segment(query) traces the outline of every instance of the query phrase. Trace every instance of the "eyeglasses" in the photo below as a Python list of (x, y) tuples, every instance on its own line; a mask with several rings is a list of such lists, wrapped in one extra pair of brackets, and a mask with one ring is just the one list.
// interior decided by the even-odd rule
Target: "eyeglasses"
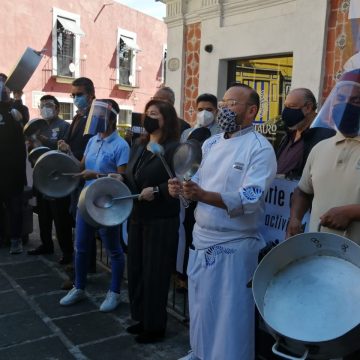
[(236, 105), (250, 105), (247, 103), (242, 103), (239, 101), (231, 99), (227, 100), (218, 101), (218, 108), (229, 107), (234, 107)]
[(41, 109), (45, 107), (50, 108), (54, 108), (56, 107), (55, 103), (51, 102), (46, 102), (48, 103), (40, 103), (38, 107), (40, 108), (38, 109)]
[(71, 98), (79, 97), (84, 95), (84, 93), (74, 93), (76, 94), (73, 93), (71, 94), (70, 95)]

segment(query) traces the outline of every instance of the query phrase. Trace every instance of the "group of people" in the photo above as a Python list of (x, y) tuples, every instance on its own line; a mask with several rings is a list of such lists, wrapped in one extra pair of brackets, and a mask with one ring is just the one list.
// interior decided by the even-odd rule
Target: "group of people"
[[(90, 79), (80, 78), (73, 81), (71, 93), (78, 111), (70, 126), (58, 117), (59, 105), (55, 97), (48, 95), (42, 97), (40, 103), (41, 116), (50, 126), (36, 137), (43, 145), (64, 152), (80, 164), (82, 183), (69, 197), (54, 200), (37, 193), (41, 246), (27, 252), (31, 255), (52, 253), (51, 225), (54, 220), (57, 237), (63, 254), (60, 263), (71, 263), (74, 255), (75, 273), (74, 286), (60, 301), (61, 306), (69, 306), (85, 298), (86, 277), (92, 259), (95, 231), (99, 235), (110, 257), (112, 274), (110, 288), (99, 311), (112, 311), (118, 306), (125, 260), (120, 241), (120, 226), (96, 228), (86, 222), (76, 210), (80, 190), (105, 174), (125, 183), (133, 194), (139, 194), (128, 221), (128, 281), (131, 315), (135, 323), (126, 329), (140, 343), (150, 343), (162, 340), (165, 336), (167, 319), (166, 307), (171, 275), (174, 271), (180, 234), (185, 232), (188, 251), (187, 271), (190, 320), (190, 337), (191, 351), (181, 360), (253, 360), (255, 356), (255, 328), (254, 303), (251, 290), (247, 285), (257, 265), (259, 252), (265, 245), (260, 229), (264, 213), (266, 193), (277, 173), (300, 180), (293, 197), (287, 237), (302, 232), (302, 217), (308, 209), (312, 208), (310, 230), (315, 232), (319, 223), (330, 232), (347, 231), (347, 236), (359, 243), (360, 227), (360, 69), (343, 74), (317, 116), (315, 97), (309, 89), (300, 88), (290, 91), (285, 100), (282, 116), (287, 131), (276, 153), (266, 138), (256, 131), (253, 125), (260, 106), (259, 94), (247, 84), (235, 84), (229, 87), (220, 101), (212, 94), (203, 94), (198, 97), (196, 122), (193, 128), (177, 116), (174, 106), (174, 93), (169, 87), (161, 88), (145, 106), (142, 122), (144, 133), (130, 145), (118, 134), (116, 127), (119, 105), (112, 99), (95, 99), (95, 87)], [(202, 162), (195, 176), (187, 181), (169, 176), (160, 158), (154, 155), (148, 145), (155, 142), (164, 148), (164, 157), (174, 174), (172, 158), (178, 145), (195, 135), (197, 129), (207, 129), (202, 146)], [(1, 127), (4, 122), (8, 133), (21, 134), (21, 128), (11, 118), (9, 103), (6, 99), (6, 88), (2, 85), (0, 107), (0, 138), (9, 141)], [(5, 186), (16, 187), (15, 195), (23, 184), (24, 172), (13, 170), (9, 161), (5, 168), (16, 176), (17, 181)], [(85, 131), (85, 123), (91, 121), (89, 114), (97, 113), (96, 132)], [(22, 165), (25, 161), (25, 144), (21, 140), (17, 147), (17, 157)], [(192, 204), (191, 211), (184, 209), (180, 199), (181, 195)], [(73, 256), (72, 233), (75, 221), (75, 252)], [(6, 199), (0, 191), (1, 200)]]

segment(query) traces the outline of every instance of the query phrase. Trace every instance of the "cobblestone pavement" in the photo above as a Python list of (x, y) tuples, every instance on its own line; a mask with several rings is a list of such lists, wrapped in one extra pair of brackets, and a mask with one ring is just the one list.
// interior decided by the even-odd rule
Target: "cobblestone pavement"
[[(152, 359), (156, 360), (165, 359), (174, 360), (185, 355), (189, 348), (188, 341), (188, 329), (174, 318), (169, 316), (167, 335), (164, 341), (156, 344), (142, 345), (137, 344), (125, 329), (130, 323), (128, 296), (125, 283), (122, 293), (122, 302), (115, 312), (106, 314), (99, 312), (98, 308), (104, 297), (109, 283), (109, 271), (99, 264), (97, 273), (89, 276), (87, 290), (88, 299), (71, 307), (63, 307), (59, 306), (59, 300), (66, 292), (60, 289), (61, 284), (67, 277), (65, 271), (57, 262), (58, 254), (46, 256), (30, 256), (25, 253), (18, 255), (9, 255), (7, 247), (0, 247), (0, 360), (63, 360), (78, 359), (105, 360), (120, 359), (129, 360)], [(39, 244), (37, 228), (35, 229), (25, 250)]]

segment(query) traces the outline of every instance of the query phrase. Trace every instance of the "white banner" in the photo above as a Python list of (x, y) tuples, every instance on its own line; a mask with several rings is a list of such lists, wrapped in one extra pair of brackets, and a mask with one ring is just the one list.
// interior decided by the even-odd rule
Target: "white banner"
[[(282, 178), (276, 178), (270, 188), (265, 198), (265, 217), (260, 231), (266, 242), (269, 243), (276, 240), (280, 242), (284, 240), (290, 215), (290, 207), (292, 194), (297, 185), (298, 181), (294, 181)], [(310, 214), (308, 213), (304, 215), (303, 223), (306, 231), (307, 231), (309, 223)]]

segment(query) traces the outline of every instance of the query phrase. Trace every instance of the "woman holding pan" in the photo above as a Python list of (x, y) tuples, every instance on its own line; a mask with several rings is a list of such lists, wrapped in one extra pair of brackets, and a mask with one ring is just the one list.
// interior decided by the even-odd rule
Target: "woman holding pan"
[(130, 333), (136, 335), (135, 340), (140, 343), (149, 343), (159, 341), (165, 336), (167, 317), (166, 308), (171, 274), (175, 268), (178, 237), (179, 219), (179, 200), (172, 198), (168, 192), (168, 183), (169, 176), (160, 158), (149, 150), (149, 144), (155, 143), (160, 144), (164, 151), (163, 157), (171, 169), (173, 155), (179, 140), (179, 125), (177, 115), (173, 106), (167, 102), (156, 100), (151, 100), (146, 104), (143, 120), (143, 125), (147, 133), (137, 141), (131, 149), (130, 158), (125, 174), (125, 182), (133, 193), (140, 193), (139, 201), (135, 201), (133, 210), (129, 220), (128, 239), (128, 275), (131, 316), (137, 323), (126, 329)]
[[(83, 158), (80, 165), (83, 170), (80, 175), (86, 181), (85, 186), (88, 186), (93, 181), (104, 174), (117, 173), (124, 173), (129, 155), (129, 147), (125, 140), (119, 136), (116, 129), (117, 117), (120, 109), (114, 100), (108, 99), (102, 100), (94, 100), (91, 107), (85, 130), (85, 134), (90, 134), (95, 135), (89, 141), (85, 150)], [(111, 262), (111, 283), (108, 292), (104, 301), (100, 307), (100, 311), (105, 312), (114, 310), (120, 304), (120, 288), (124, 267), (124, 257), (120, 242), (120, 226), (102, 227), (98, 229), (86, 223), (78, 210), (76, 218), (76, 237), (75, 242), (76, 246), (75, 257), (75, 286), (71, 289), (67, 295), (60, 300), (60, 305), (64, 306), (68, 306), (78, 302), (85, 298), (85, 292), (86, 278), (92, 242), (96, 231), (97, 230), (109, 255)], [(60, 150), (69, 152), (68, 144), (63, 143), (59, 143)]]

